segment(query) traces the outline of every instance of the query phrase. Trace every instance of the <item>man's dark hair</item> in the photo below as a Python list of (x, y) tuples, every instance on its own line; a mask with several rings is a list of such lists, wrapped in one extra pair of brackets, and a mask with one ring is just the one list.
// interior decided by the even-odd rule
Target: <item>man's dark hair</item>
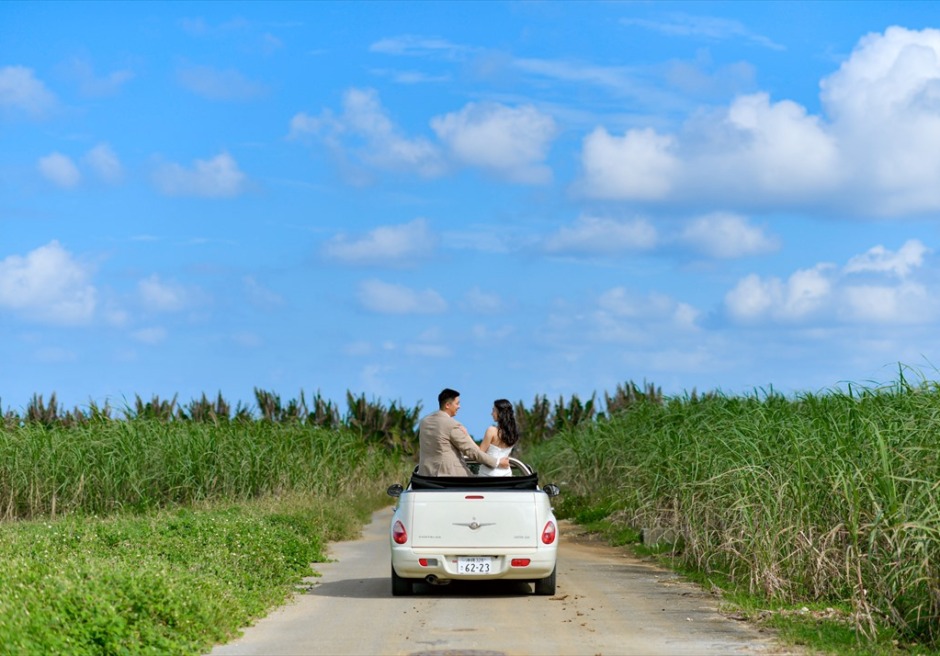
[(448, 388), (443, 389), (438, 396), (439, 408), (443, 409), (446, 404), (450, 401), (460, 396), (460, 394), (458, 391)]

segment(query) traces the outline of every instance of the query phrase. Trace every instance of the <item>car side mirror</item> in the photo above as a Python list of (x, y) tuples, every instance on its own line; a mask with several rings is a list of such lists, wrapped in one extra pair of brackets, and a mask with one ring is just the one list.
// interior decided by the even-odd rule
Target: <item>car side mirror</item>
[(552, 484), (548, 484), (543, 487), (543, 491), (550, 497), (558, 496), (561, 492), (559, 486)]
[(399, 498), (404, 489), (402, 485), (396, 482), (387, 488), (387, 494), (392, 497)]

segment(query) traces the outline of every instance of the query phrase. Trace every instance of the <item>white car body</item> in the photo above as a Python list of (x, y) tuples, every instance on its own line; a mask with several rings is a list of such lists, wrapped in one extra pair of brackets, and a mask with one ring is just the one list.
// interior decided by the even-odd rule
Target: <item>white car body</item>
[(522, 463), (513, 459), (515, 466), (522, 470), (521, 475), (506, 477), (425, 477), (414, 473), (407, 489), (397, 484), (390, 487), (388, 493), (399, 498), (390, 525), (392, 595), (412, 595), (415, 581), (442, 584), (455, 580), (517, 580), (533, 582), (536, 594), (554, 595), (556, 584), (556, 556), (559, 537), (558, 526), (549, 498), (558, 494), (558, 486), (548, 485), (543, 489), (538, 486), (537, 475)]

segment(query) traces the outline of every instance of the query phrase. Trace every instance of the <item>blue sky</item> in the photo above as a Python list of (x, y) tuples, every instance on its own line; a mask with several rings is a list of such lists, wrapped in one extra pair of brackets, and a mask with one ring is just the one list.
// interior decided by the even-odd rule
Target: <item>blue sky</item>
[(940, 356), (940, 264), (937, 253), (940, 206), (940, 6), (929, 2), (311, 3), (69, 3), (3, 2), (0, 10), (0, 408), (22, 410), (35, 393), (81, 408), (92, 400), (121, 408), (136, 395), (191, 400), (205, 393), (251, 404), (256, 386), (290, 398), (318, 392), (345, 407), (345, 392), (432, 409), (442, 386), (462, 391), (461, 418), (473, 434), (482, 435), (493, 399), (602, 395), (627, 381), (652, 381), (670, 395), (716, 389), (735, 395), (772, 387), (785, 393), (820, 392), (845, 383), (891, 383), (901, 363), (933, 379)]

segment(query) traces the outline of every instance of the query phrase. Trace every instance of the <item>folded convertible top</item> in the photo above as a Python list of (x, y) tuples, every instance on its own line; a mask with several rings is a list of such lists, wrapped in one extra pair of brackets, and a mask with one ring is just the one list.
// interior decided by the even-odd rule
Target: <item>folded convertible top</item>
[(414, 472), (412, 476), (410, 486), (412, 490), (437, 490), (446, 489), (469, 490), (538, 490), (538, 473), (534, 472), (528, 475), (496, 477), (486, 476), (424, 476)]

